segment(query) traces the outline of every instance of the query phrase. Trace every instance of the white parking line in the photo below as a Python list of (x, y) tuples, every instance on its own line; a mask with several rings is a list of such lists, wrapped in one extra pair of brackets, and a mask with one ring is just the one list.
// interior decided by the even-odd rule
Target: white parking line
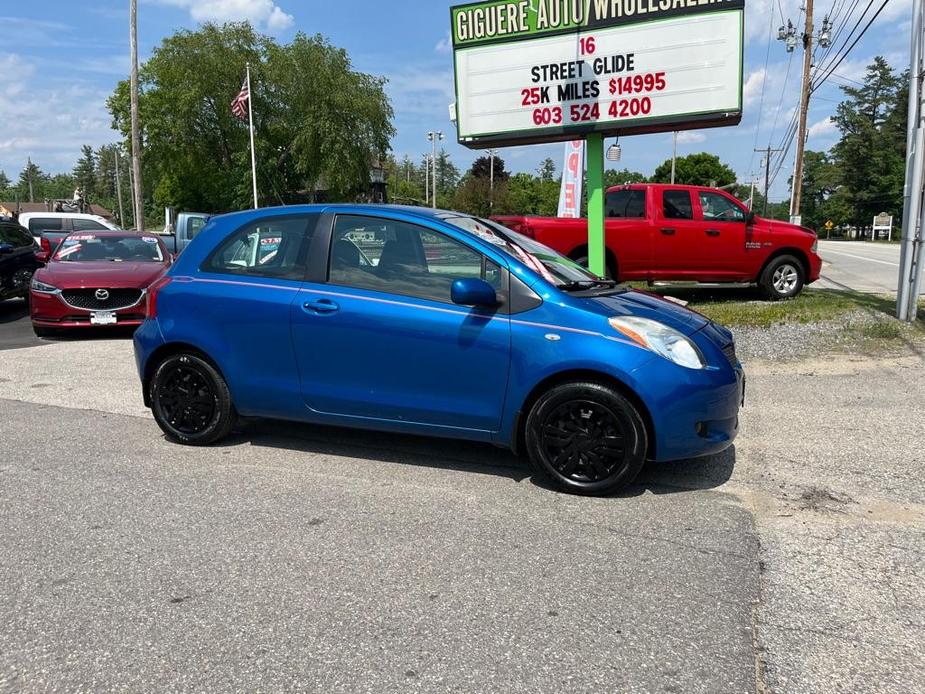
[(827, 249), (822, 249), (824, 254), (832, 253), (830, 254), (840, 255), (866, 261), (888, 265), (895, 267), (899, 267), (898, 263), (881, 260), (863, 256), (856, 255), (839, 251), (835, 251)]

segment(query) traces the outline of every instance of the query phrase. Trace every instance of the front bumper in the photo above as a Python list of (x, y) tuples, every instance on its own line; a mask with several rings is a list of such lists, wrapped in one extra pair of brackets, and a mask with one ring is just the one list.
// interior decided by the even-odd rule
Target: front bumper
[(650, 457), (656, 462), (692, 458), (718, 453), (731, 445), (739, 431), (739, 410), (744, 401), (745, 387), (745, 373), (735, 354), (734, 345), (725, 330), (712, 325), (691, 336), (704, 356), (709, 366), (700, 370), (685, 369), (660, 358), (648, 363), (636, 376), (645, 390), (640, 394), (648, 406), (655, 434), (654, 446), (650, 448)]
[(80, 308), (67, 304), (59, 293), (49, 293), (30, 291), (30, 317), (35, 327), (68, 329), (75, 328), (99, 328), (140, 325), (145, 320), (145, 295), (142, 291), (140, 298), (132, 305), (112, 310), (102, 310), (116, 314), (116, 323), (103, 325), (91, 324), (91, 315), (97, 311)]
[(821, 273), (822, 261), (821, 257), (816, 252), (810, 251), (808, 254), (809, 267), (806, 280), (806, 284), (812, 283), (819, 279)]

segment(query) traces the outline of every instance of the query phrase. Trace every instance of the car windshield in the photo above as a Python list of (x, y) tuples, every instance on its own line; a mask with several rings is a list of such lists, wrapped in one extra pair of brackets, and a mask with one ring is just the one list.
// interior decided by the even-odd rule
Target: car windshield
[(549, 282), (562, 289), (584, 289), (596, 286), (612, 286), (616, 283), (600, 278), (575, 262), (544, 245), (530, 238), (492, 221), (478, 218), (460, 216), (446, 218), (445, 221), (473, 233), (526, 265), (541, 275)]
[(165, 257), (157, 238), (150, 235), (129, 234), (121, 235), (98, 235), (90, 233), (71, 234), (64, 239), (55, 254), (54, 259), (58, 261), (73, 262), (98, 262), (102, 261), (119, 262), (165, 262)]

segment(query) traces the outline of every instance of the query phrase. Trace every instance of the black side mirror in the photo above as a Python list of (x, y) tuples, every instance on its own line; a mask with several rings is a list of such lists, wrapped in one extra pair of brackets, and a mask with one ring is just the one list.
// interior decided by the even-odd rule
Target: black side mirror
[(496, 290), (484, 280), (472, 278), (456, 279), (451, 285), (451, 299), (455, 304), (471, 306), (492, 307), (498, 304)]
[(747, 225), (749, 225), (753, 224), (756, 216), (754, 212), (754, 211), (749, 210), (746, 214), (745, 220)]

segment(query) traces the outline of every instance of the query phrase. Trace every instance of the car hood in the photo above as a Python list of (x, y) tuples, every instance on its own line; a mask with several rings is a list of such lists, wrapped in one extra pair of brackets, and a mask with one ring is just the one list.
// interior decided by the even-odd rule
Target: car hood
[(699, 313), (649, 292), (631, 290), (623, 293), (605, 296), (585, 298), (581, 300), (587, 303), (587, 307), (607, 317), (622, 316), (637, 316), (658, 321), (686, 335), (690, 335), (704, 328), (710, 321)]
[(114, 262), (110, 261), (94, 262), (79, 262), (53, 261), (37, 273), (40, 280), (62, 289), (91, 288), (95, 287), (118, 288), (145, 288), (167, 269), (167, 265), (163, 263), (141, 262)]
[(786, 222), (780, 220), (776, 220), (761, 218), (761, 223), (767, 227), (771, 232), (778, 233), (787, 233), (798, 234), (802, 236), (811, 237), (815, 237), (816, 233), (811, 229)]

